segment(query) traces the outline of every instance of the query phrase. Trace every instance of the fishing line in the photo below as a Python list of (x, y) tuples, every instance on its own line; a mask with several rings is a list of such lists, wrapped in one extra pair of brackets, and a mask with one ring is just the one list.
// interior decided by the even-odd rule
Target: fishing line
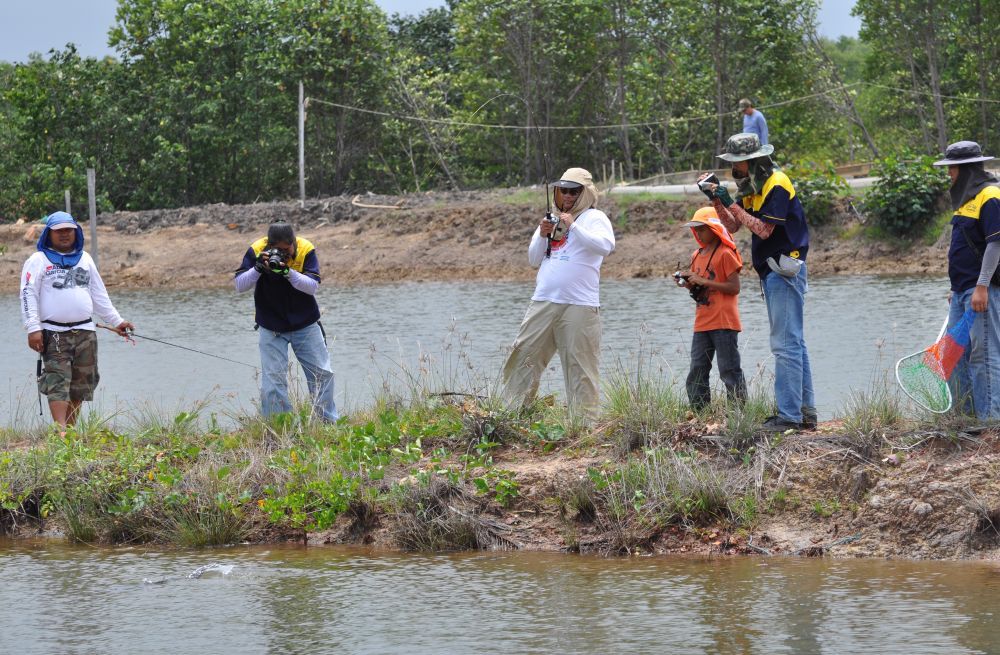
[[(127, 340), (137, 338), (154, 342), (206, 356), (211, 357), (233, 363), (259, 370), (259, 367), (247, 363), (188, 347), (168, 342), (158, 339), (138, 334), (130, 331), (125, 338)], [(97, 327), (105, 329), (118, 334), (117, 330), (109, 326), (97, 323)]]

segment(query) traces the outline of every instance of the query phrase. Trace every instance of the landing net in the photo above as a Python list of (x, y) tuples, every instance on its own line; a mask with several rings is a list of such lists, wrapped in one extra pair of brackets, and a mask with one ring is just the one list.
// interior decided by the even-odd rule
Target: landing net
[(945, 413), (952, 407), (952, 394), (948, 382), (956, 366), (969, 344), (971, 328), (976, 314), (970, 309), (963, 316), (949, 331), (942, 333), (933, 345), (924, 350), (904, 357), (897, 362), (895, 370), (897, 381), (906, 395), (919, 405), (934, 413)]

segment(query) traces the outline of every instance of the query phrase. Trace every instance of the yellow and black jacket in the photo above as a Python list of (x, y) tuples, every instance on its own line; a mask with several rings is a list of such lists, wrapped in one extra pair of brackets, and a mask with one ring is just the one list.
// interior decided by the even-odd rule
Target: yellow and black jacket
[(948, 270), (952, 291), (958, 293), (976, 286), (980, 273), (983, 255), (987, 243), (1000, 239), (1000, 187), (991, 185), (985, 187), (974, 197), (956, 210), (951, 221), (953, 228), (948, 258)]
[[(285, 276), (265, 272), (257, 282), (254, 293), (255, 307), (255, 321), (260, 327), (276, 332), (289, 332), (304, 328), (319, 320), (320, 314), (318, 305), (314, 296), (293, 288)], [(296, 239), (296, 250), (294, 260), (289, 262), (289, 268), (320, 281), (319, 265), (313, 243), (301, 237)], [(237, 275), (254, 267), (257, 257), (268, 246), (266, 237), (257, 240), (249, 247), (245, 254)]]
[(761, 220), (775, 226), (771, 236), (764, 240), (754, 234), (752, 238), (752, 265), (762, 278), (771, 272), (766, 262), (769, 257), (777, 258), (782, 254), (804, 260), (809, 249), (809, 233), (802, 205), (786, 173), (776, 170), (769, 176), (759, 194), (742, 197), (742, 205), (745, 210)]

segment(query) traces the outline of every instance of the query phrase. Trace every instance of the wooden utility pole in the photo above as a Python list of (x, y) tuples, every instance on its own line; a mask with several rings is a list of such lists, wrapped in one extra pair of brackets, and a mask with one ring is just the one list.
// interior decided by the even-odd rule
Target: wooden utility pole
[(64, 189), (65, 211), (66, 213), (71, 214), (71, 194), (69, 189)]
[(304, 86), (300, 80), (298, 87), (299, 94), (298, 107), (298, 155), (299, 177), (300, 208), (304, 208), (305, 200), (305, 163), (304, 140), (305, 116), (305, 109)]

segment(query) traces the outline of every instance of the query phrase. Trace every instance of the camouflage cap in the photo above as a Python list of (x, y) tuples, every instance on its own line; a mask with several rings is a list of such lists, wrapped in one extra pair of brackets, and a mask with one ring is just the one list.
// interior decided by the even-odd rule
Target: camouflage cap
[(732, 162), (743, 161), (760, 157), (767, 156), (773, 153), (774, 149), (772, 145), (768, 144), (762, 146), (758, 135), (754, 133), (740, 133), (730, 137), (726, 144), (724, 153), (717, 156), (721, 159)]

